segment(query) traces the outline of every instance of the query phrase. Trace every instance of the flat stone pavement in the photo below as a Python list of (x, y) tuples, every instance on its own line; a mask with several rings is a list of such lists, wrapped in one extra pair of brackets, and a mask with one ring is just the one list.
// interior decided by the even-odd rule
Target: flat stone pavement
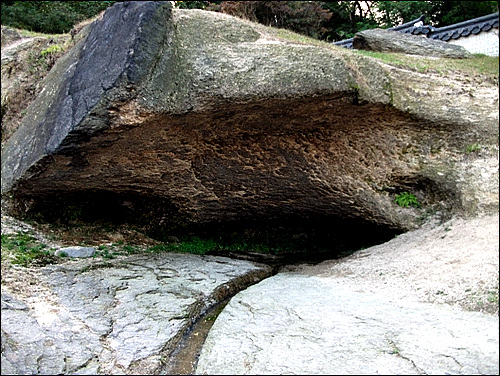
[(499, 243), (499, 219), (497, 215), (470, 220), (456, 220), (403, 234), (386, 243), (357, 252), (344, 259), (326, 261), (317, 265), (289, 265), (274, 276), (270, 267), (253, 262), (222, 257), (167, 253), (135, 255), (113, 259), (79, 259), (44, 267), (2, 269), (1, 326), (1, 374), (163, 374), (166, 359), (196, 318), (216, 303), (238, 292), (217, 318), (202, 349), (195, 373), (204, 374), (499, 374), (499, 326), (498, 303)]
[(6, 282), (10, 289), (2, 284), (1, 311), (1, 374), (159, 374), (161, 370), (161, 358), (169, 354), (195, 319), (214, 304), (271, 274), (271, 268), (263, 265), (221, 257), (168, 253), (153, 255), (137, 255), (100, 262), (90, 259), (70, 261), (65, 263), (38, 268), (18, 268), (10, 272)]
[(436, 227), (424, 228), (401, 235), (387, 243), (359, 251), (345, 259), (326, 261), (318, 265), (304, 265), (292, 267), (237, 294), (223, 310), (212, 327), (202, 349), (196, 370), (196, 374), (303, 374), (320, 375), (399, 374), (481, 374), (488, 375), (499, 374), (499, 326), (498, 303), (499, 247), (499, 218), (498, 214), (470, 220), (455, 219)]
[(331, 279), (291, 273), (280, 273), (236, 295), (219, 316), (211, 330), (203, 347), (197, 367), (196, 374), (265, 374), (274, 375), (309, 374), (313, 375), (406, 374), (498, 374), (499, 350), (498, 317), (437, 304), (399, 301), (390, 301), (382, 296), (355, 292), (342, 286)]

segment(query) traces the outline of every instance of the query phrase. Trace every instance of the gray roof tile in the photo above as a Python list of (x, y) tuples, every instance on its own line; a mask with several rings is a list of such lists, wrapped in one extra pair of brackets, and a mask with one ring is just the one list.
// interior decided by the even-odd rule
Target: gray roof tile
[[(480, 17), (452, 25), (440, 28), (435, 28), (429, 25), (424, 25), (420, 26), (419, 23), (423, 23), (424, 15), (414, 20), (399, 26), (388, 29), (401, 32), (406, 34), (421, 35), (425, 35), (429, 38), (436, 40), (447, 41), (451, 39), (457, 39), (461, 37), (466, 37), (472, 34), (476, 35), (483, 31), (488, 31), (494, 28), (499, 28), (499, 12)], [(333, 43), (336, 45), (347, 48), (353, 48), (352, 46), (353, 38), (351, 38)]]

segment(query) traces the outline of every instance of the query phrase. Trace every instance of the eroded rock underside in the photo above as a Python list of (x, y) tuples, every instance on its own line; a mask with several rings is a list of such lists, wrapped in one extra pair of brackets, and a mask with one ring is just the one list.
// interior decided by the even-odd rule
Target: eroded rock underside
[[(265, 33), (265, 28), (224, 15), (199, 11), (174, 10), (161, 2), (117, 3), (92, 25), (86, 37), (60, 59), (45, 82), (45, 89), (30, 107), (21, 126), (2, 149), (2, 194), (9, 199), (11, 210), (19, 216), (31, 215), (53, 220), (75, 216), (85, 220), (106, 220), (137, 223), (156, 233), (183, 231), (256, 231), (281, 230), (292, 233), (327, 234), (327, 242), (354, 232), (382, 240), (414, 227), (422, 222), (422, 214), (472, 213), (498, 211), (498, 173), (483, 172), (497, 162), (495, 148), (498, 138), (498, 89), (492, 85), (478, 88), (473, 98), (460, 82), (440, 77), (432, 77), (391, 67), (352, 52), (281, 41)], [(424, 209), (402, 208), (394, 203), (395, 194), (403, 192), (415, 194)], [(468, 145), (482, 144), (481, 162), (470, 176), (471, 156), (463, 153)]]

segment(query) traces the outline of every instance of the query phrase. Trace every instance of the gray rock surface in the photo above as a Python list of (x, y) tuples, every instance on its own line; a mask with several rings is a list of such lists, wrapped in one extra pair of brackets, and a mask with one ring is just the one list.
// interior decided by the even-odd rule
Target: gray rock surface
[[(240, 290), (215, 321), (198, 363), (197, 374), (220, 374), (493, 374), (498, 373), (498, 322), (499, 218), (497, 214), (468, 220), (457, 218), (440, 225), (429, 224), (423, 228), (403, 234), (384, 244), (359, 251), (346, 258), (327, 261), (317, 265), (289, 265), (273, 278), (269, 268), (253, 263), (212, 256), (206, 257), (179, 254), (137, 255), (112, 259), (65, 259), (61, 264), (39, 268), (6, 267), (2, 259), (2, 359), (2, 374), (164, 374), (166, 359), (172, 360), (183, 333), (204, 310)], [(2, 234), (7, 228), (30, 230), (16, 221), (2, 222)], [(245, 290), (248, 285), (267, 279)]]
[(358, 293), (342, 288), (327, 279), (291, 273), (283, 273), (262, 282), (237, 295), (219, 316), (206, 341), (197, 368), (197, 374), (321, 374), (325, 375), (392, 374), (498, 374), (498, 318), (478, 313), (458, 311), (444, 306), (434, 306), (429, 304), (389, 301), (377, 295)]
[[(499, 374), (498, 262), (499, 220), (496, 215), (467, 221), (455, 220), (434, 228), (420, 229), (400, 236), (384, 244), (358, 252), (345, 259), (328, 261), (316, 266), (306, 265), (292, 268), (251, 287), (235, 296), (216, 320), (203, 347), (197, 367), (196, 374), (435, 374)], [(489, 313), (471, 312), (488, 306), (493, 309)]]
[(353, 40), (353, 48), (358, 49), (371, 51), (404, 53), (415, 55), (430, 56), (444, 58), (466, 58), (472, 56), (464, 47), (438, 40), (434, 40), (419, 36), (408, 34), (404, 34), (396, 31), (380, 29), (371, 29), (356, 33)]
[(97, 250), (93, 247), (87, 247), (76, 246), (72, 247), (64, 247), (57, 250), (56, 249), (55, 255), (58, 256), (65, 256), (73, 258), (81, 258), (90, 257), (94, 255), (96, 251)]
[(16, 41), (22, 39), (22, 37), (20, 33), (16, 30), (11, 29), (7, 28), (2, 25), (1, 28), (1, 43), (2, 47), (3, 47)]
[[(167, 2), (127, 2), (115, 4), (86, 30), (86, 35), (55, 65), (45, 82), (43, 91), (28, 109), (20, 127), (4, 146), (2, 157), (2, 193), (13, 200), (12, 211), (17, 215), (44, 212), (59, 218), (73, 206), (92, 219), (113, 215), (120, 220), (137, 220), (152, 226), (195, 224), (241, 223), (303, 219), (307, 222), (332, 223), (340, 218), (374, 224), (396, 231), (418, 227), (420, 212), (395, 205), (394, 194), (410, 190), (430, 212), (475, 214), (497, 210), (498, 175), (481, 173), (497, 161), (498, 119), (498, 84), (443, 74), (423, 74), (328, 45), (318, 46), (283, 40), (267, 28), (226, 15), (196, 10), (172, 10)], [(473, 143), (481, 144), (483, 156), (466, 158), (464, 150)]]
[[(2, 374), (121, 374), (125, 373), (154, 374), (160, 371), (163, 357), (168, 357), (190, 325), (208, 308), (240, 289), (270, 275), (270, 268), (248, 262), (232, 260), (228, 258), (177, 254), (140, 255), (98, 263), (91, 260), (77, 260), (59, 265), (49, 266), (34, 270), (13, 267), (9, 277), (2, 276), (2, 347), (1, 360)], [(16, 281), (24, 285), (17, 288)]]

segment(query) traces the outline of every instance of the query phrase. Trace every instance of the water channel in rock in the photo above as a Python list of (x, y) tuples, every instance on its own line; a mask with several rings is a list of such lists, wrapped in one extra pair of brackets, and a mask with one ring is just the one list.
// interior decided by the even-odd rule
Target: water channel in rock
[[(192, 324), (192, 325), (182, 338), (176, 348), (165, 357), (165, 362), (160, 373), (162, 375), (191, 375), (195, 374), (198, 360), (203, 346), (210, 330), (218, 316), (230, 301), (232, 296), (216, 304)], [(301, 254), (273, 255), (248, 252), (246, 253), (234, 253), (230, 252), (225, 254), (226, 257), (248, 260), (269, 265), (273, 268), (272, 276), (284, 270), (288, 271), (293, 270), (294, 265), (303, 264), (307, 264), (314, 265), (333, 258), (331, 254), (323, 253)], [(336, 258), (341, 258), (341, 256), (337, 256)]]

